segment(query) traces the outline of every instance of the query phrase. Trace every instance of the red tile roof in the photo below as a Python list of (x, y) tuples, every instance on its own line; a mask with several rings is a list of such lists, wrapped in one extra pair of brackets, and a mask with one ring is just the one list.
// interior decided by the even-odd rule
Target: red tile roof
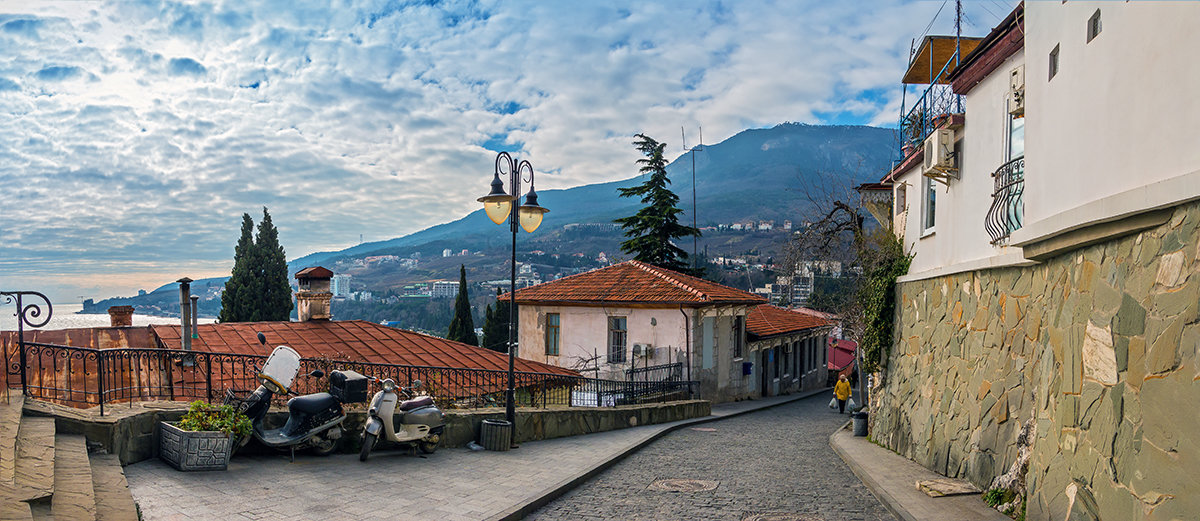
[(746, 324), (747, 334), (753, 338), (764, 338), (797, 332), (809, 329), (833, 325), (834, 321), (805, 311), (786, 309), (767, 304), (754, 307), (747, 315)]
[[(225, 352), (268, 355), (275, 346), (286, 343), (304, 357), (325, 357), (377, 363), (497, 370), (507, 370), (508, 358), (505, 354), (449, 340), (359, 320), (345, 321), (265, 322), (201, 324), (197, 326), (199, 338), (192, 341), (193, 351)], [(575, 371), (547, 364), (516, 358), (515, 371), (550, 373), (578, 376)], [(168, 349), (182, 349), (180, 327), (172, 325), (158, 325), (150, 327)], [(267, 339), (267, 346), (259, 345), (256, 332), (263, 332)]]
[[(638, 261), (627, 261), (615, 265), (516, 290), (516, 303), (567, 303), (590, 304), (609, 303), (683, 305), (693, 307), (715, 304), (760, 304), (766, 300), (761, 296)], [(507, 299), (508, 295), (502, 295), (500, 299)]]

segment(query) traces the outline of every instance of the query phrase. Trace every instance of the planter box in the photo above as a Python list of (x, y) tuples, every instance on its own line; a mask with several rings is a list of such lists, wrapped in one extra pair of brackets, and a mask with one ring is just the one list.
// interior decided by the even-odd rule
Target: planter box
[(159, 422), (160, 457), (177, 469), (183, 471), (208, 470), (226, 470), (231, 453), (232, 439), (226, 433), (218, 431), (184, 431), (171, 422)]

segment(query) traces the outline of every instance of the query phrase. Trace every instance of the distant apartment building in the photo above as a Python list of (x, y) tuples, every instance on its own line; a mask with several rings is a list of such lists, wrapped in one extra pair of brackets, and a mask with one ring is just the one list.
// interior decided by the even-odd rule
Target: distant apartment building
[(332, 277), (331, 284), (331, 291), (334, 298), (344, 298), (349, 297), (351, 292), (350, 287), (352, 276), (348, 274), (337, 274)]
[(451, 257), (453, 253), (451, 249), (447, 248), (442, 251), (442, 257)]
[(454, 297), (458, 294), (459, 285), (459, 281), (452, 281), (440, 280), (431, 282), (431, 296), (435, 298), (441, 298)]

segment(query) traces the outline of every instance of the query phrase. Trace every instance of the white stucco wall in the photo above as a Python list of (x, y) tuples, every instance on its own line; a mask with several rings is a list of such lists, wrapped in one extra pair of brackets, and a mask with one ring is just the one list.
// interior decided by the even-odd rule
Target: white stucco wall
[[(629, 369), (632, 361), (638, 367), (682, 361), (686, 338), (685, 318), (678, 308), (665, 308), (653, 309), (637, 308), (531, 305), (519, 305), (519, 357), (578, 370), (580, 362), (599, 355), (600, 378), (625, 379), (624, 370)], [(626, 347), (626, 362), (621, 364), (607, 364), (608, 319), (611, 315), (626, 317), (627, 338)], [(558, 313), (560, 317), (560, 347), (558, 356), (547, 356), (545, 352), (545, 318), (548, 313)], [(648, 344), (657, 348), (654, 357), (632, 357), (633, 344)], [(585, 372), (584, 376), (595, 377), (595, 373)], [(586, 364), (591, 368), (597, 364)]]
[[(1101, 218), (1132, 208), (1160, 205), (1200, 194), (1200, 184), (1164, 182), (1200, 173), (1200, 66), (1196, 66), (1200, 43), (1200, 2), (1069, 2), (1027, 2), (1026, 44), (1027, 66), (1027, 165), (1025, 197), (1026, 228), (1013, 234), (1014, 241), (1033, 239), (1081, 224), (1081, 220)], [(1103, 27), (1099, 35), (1087, 43), (1087, 22), (1099, 8)], [(1049, 54), (1059, 45), (1059, 72), (1049, 80)], [(1091, 211), (1077, 211), (1091, 204)], [(1118, 194), (1130, 200), (1122, 202)]]
[(1007, 95), (1009, 88), (1008, 72), (1024, 62), (1024, 52), (1017, 51), (964, 96), (965, 124), (960, 130), (962, 150), (959, 179), (951, 179), (948, 186), (936, 182), (935, 226), (933, 234), (922, 230), (925, 200), (920, 165), (896, 177), (897, 184), (905, 183), (907, 215), (895, 221), (897, 226), (904, 225), (904, 247), (915, 254), (909, 273), (914, 276), (962, 265), (984, 263), (996, 265), (1021, 254), (1019, 248), (992, 245), (984, 226), (984, 219), (991, 204), (994, 185), (991, 174), (1007, 161), (1006, 154), (1008, 126)]

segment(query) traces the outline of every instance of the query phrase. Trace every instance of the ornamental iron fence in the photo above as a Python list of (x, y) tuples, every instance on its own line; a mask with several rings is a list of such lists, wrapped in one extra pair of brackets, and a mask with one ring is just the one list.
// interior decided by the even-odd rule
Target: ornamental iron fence
[[(17, 353), (5, 353), (9, 387), (20, 387), (27, 396), (76, 407), (99, 406), (101, 416), (108, 404), (156, 400), (221, 400), (228, 389), (238, 394), (258, 387), (257, 372), (267, 357), (258, 355), (145, 348), (98, 349), (39, 343), (17, 343)], [(307, 378), (312, 371), (353, 370), (368, 376), (394, 380), (402, 386), (420, 380), (424, 391), (446, 409), (503, 407), (508, 371), (480, 369), (374, 363), (322, 358), (304, 358), (292, 390), (300, 395), (328, 390), (328, 378)], [(608, 406), (665, 401), (690, 397), (695, 383), (678, 378), (678, 369), (671, 365), (642, 368), (634, 380), (607, 380), (552, 373), (514, 372), (517, 405), (531, 407), (570, 406)], [(282, 403), (287, 397), (276, 397)]]
[(993, 200), (987, 212), (984, 225), (994, 245), (1007, 239), (1013, 231), (1020, 229), (1023, 225), (1024, 156), (1013, 159), (1001, 166), (992, 174), (994, 185)]

